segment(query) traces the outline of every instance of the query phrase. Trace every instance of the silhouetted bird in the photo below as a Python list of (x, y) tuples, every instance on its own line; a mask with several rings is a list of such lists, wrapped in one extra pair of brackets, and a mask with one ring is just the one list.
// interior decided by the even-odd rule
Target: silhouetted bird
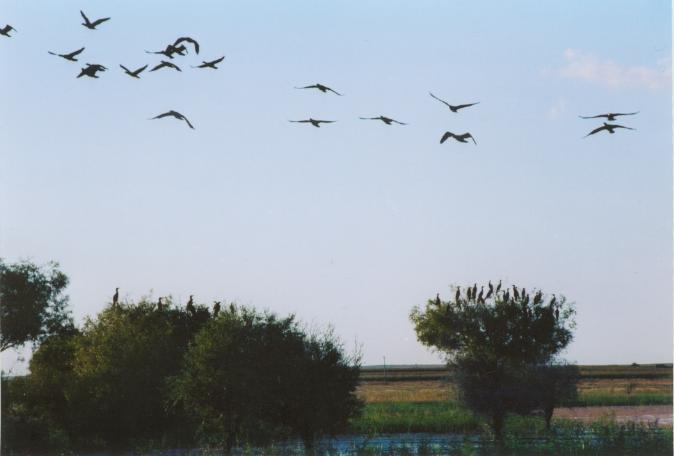
[(490, 280), (489, 282), (488, 280), (488, 285), (489, 293), (493, 293), (494, 289), (493, 285)]
[(0, 29), (0, 35), (3, 35), (11, 38), (10, 31), (15, 31), (17, 30), (10, 25), (8, 23), (5, 27), (1, 28)]
[(460, 300), (460, 287), (457, 286), (455, 296), (455, 302), (458, 304)]
[(393, 122), (402, 125), (406, 125), (408, 124), (383, 116), (378, 116), (380, 117), (375, 117), (369, 118), (359, 117), (360, 119), (365, 120), (380, 120), (384, 122), (385, 124), (389, 125)]
[(553, 293), (553, 296), (549, 304), (551, 307), (555, 306), (556, 301), (556, 297)]
[(463, 143), (467, 143), (467, 138), (469, 138), (473, 140), (476, 145), (476, 142), (470, 133), (466, 133), (459, 135), (454, 134), (448, 131), (446, 131), (441, 138), (440, 143), (440, 144), (444, 143), (447, 139), (452, 138), (453, 138), (458, 141)]
[(503, 298), (503, 300), (506, 304), (510, 299), (509, 292), (507, 289), (504, 293)]
[(220, 58), (212, 61), (206, 62), (208, 61), (201, 61), (204, 62), (200, 65), (196, 66), (192, 66), (192, 68), (208, 68), (217, 69), (219, 68), (215, 65), (221, 62), (226, 58), (224, 56)]
[(295, 87), (295, 89), (307, 89), (314, 88), (319, 90), (324, 93), (328, 92), (326, 91), (331, 91), (337, 95), (342, 96), (343, 95), (330, 88), (324, 85), (318, 83), (316, 84), (310, 85), (302, 87)]
[(229, 308), (229, 312), (231, 313), (235, 313), (236, 311), (236, 306), (232, 303), (230, 303)]
[(193, 301), (193, 295), (190, 295), (190, 297), (186, 305), (186, 309), (188, 313), (194, 314), (196, 311)]
[(523, 298), (526, 297), (526, 289), (524, 288), (522, 288), (521, 293), (521, 295)]
[(605, 130), (612, 134), (613, 134), (615, 129), (620, 128), (626, 129), (635, 130), (634, 128), (627, 127), (615, 124), (609, 124), (605, 122), (604, 122), (603, 126), (597, 128), (593, 130), (584, 137), (584, 138), (599, 132), (603, 130)]
[(114, 289), (116, 290), (113, 296), (112, 301), (113, 306), (118, 304), (119, 294), (118, 292), (119, 288)]
[(95, 30), (97, 26), (104, 22), (109, 20), (111, 18), (109, 17), (98, 19), (93, 22), (90, 21), (87, 17), (83, 11), (80, 11), (81, 15), (85, 21), (82, 25), (92, 30)]
[(637, 112), (627, 113), (611, 113), (603, 114), (592, 116), (579, 116), (580, 118), (585, 119), (589, 119), (606, 117), (608, 121), (612, 121), (616, 120), (616, 117), (619, 116), (634, 115), (639, 113), (637, 110)]
[(467, 288), (466, 294), (467, 292), (467, 299), (468, 301), (472, 300), (472, 289), (469, 285)]
[(441, 302), (440, 298), (439, 293), (436, 294), (435, 305), (439, 307), (441, 306)]
[(516, 286), (514, 285), (512, 286), (513, 290), (513, 295), (515, 300), (518, 300), (519, 298), (519, 293)]
[(178, 47), (178, 45), (182, 42), (188, 42), (194, 45), (196, 55), (197, 54), (199, 54), (199, 45), (197, 41), (189, 37), (179, 37), (173, 44), (174, 47)]
[(538, 304), (542, 302), (542, 291), (539, 290), (535, 295), (534, 298), (533, 303), (534, 305)]
[(195, 129), (194, 128), (193, 126), (185, 116), (175, 111), (171, 110), (171, 111), (166, 112), (156, 116), (148, 120), (160, 119), (169, 116), (171, 116), (179, 120), (182, 120), (186, 122), (191, 129)]
[(491, 286), (487, 293), (485, 297), (485, 299), (489, 299), (493, 294), (493, 286)]
[(85, 50), (85, 47), (80, 48), (80, 49), (67, 54), (58, 54), (51, 51), (48, 51), (49, 54), (61, 57), (67, 60), (76, 62), (77, 61), (78, 61), (75, 57)]
[(452, 112), (456, 113), (458, 110), (478, 104), (479, 104), (479, 102), (457, 105), (451, 105), (445, 101), (437, 97), (431, 93), (429, 92), (430, 95), (435, 99), (441, 102), (447, 106)]
[(477, 284), (475, 283), (472, 289), (472, 295), (473, 301), (476, 297), (477, 293)]
[(217, 317), (217, 316), (221, 309), (221, 302), (219, 301), (214, 301), (213, 313), (213, 317)]
[(555, 307), (554, 314), (555, 320), (559, 320), (559, 308), (557, 307)]
[(139, 74), (142, 72), (146, 69), (148, 65), (146, 65), (133, 71), (130, 70), (124, 66), (120, 64), (119, 66), (123, 69), (126, 74), (134, 78), (140, 79)]
[(159, 296), (157, 304), (157, 308), (159, 311), (163, 310), (163, 298)]
[(288, 122), (301, 123), (310, 123), (314, 126), (318, 128), (320, 128), (320, 123), (332, 123), (336, 121), (328, 120), (318, 120), (311, 118), (310, 119), (302, 120), (291, 120)]
[(500, 291), (502, 284), (500, 279), (499, 282), (496, 288), (496, 293), (498, 293)]
[(478, 295), (478, 299), (477, 297), (478, 302), (484, 304), (484, 302), (485, 302), (483, 298), (484, 290), (484, 286), (482, 286)]
[(81, 73), (76, 77), (79, 78), (85, 75), (89, 77), (95, 78), (99, 77), (95, 74), (99, 71), (103, 72), (107, 70), (107, 68), (102, 65), (96, 64), (91, 64), (87, 63), (87, 67), (83, 68), (82, 67)]
[(150, 70), (152, 72), (160, 69), (166, 67), (173, 68), (178, 71), (181, 72), (182, 70), (176, 65), (172, 63), (167, 61), (161, 60), (161, 63), (157, 65)]
[(146, 53), (155, 54), (161, 54), (166, 56), (171, 59), (173, 59), (173, 54), (178, 54), (184, 56), (186, 52), (186, 48), (184, 45), (178, 46), (173, 46), (172, 44), (168, 44), (164, 50), (160, 51), (145, 51)]

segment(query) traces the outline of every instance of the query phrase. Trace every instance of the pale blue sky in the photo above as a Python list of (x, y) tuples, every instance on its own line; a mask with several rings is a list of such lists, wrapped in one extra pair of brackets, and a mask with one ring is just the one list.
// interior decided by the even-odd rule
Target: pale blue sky
[[(59, 261), (69, 277), (72, 309), (77, 321), (102, 309), (118, 285), (125, 299), (171, 294), (183, 304), (190, 293), (203, 304), (222, 299), (296, 315), (312, 326), (331, 324), (348, 345), (363, 343), (364, 363), (433, 363), (441, 360), (417, 342), (407, 314), (437, 292), (449, 298), (449, 285), (502, 280), (565, 295), (577, 304), (579, 326), (566, 358), (582, 363), (662, 362), (672, 359), (672, 172), (671, 7), (668, 1), (451, 2), (447, 1), (247, 2), (28, 1), (4, 0), (0, 20), (19, 29), (13, 38), (0, 37), (0, 83), (4, 90), (0, 121), (1, 255), (9, 260)], [(118, 64), (133, 68), (161, 60), (143, 50), (157, 50), (185, 34), (201, 42), (201, 54), (175, 58), (183, 73), (161, 70), (134, 80), (123, 74)], [(641, 113), (615, 122), (638, 129), (580, 139), (602, 122), (577, 117), (613, 111)], [(473, 133), (478, 145), (438, 141), (444, 130)], [(109, 67), (98, 79), (75, 78), (85, 61)], [(455, 115), (428, 95), (429, 91), (452, 103), (482, 102)], [(196, 130), (174, 119), (146, 120), (171, 108), (188, 116)], [(345, 94), (341, 97), (292, 87), (321, 82)], [(93, 32), (81, 26), (80, 8), (91, 18), (112, 17)], [(86, 46), (78, 64), (48, 55), (46, 51), (68, 52)], [(382, 114), (410, 124), (396, 127), (358, 119)], [(339, 121), (319, 128), (286, 121), (310, 117)], [(189, 67), (225, 55), (218, 72)], [(13, 366), (12, 354), (4, 354), (5, 368)]]

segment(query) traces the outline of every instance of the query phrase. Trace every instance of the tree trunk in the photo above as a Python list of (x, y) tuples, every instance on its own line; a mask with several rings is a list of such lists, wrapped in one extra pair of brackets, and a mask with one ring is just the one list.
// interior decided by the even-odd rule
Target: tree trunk
[(544, 414), (546, 425), (546, 430), (550, 432), (551, 423), (551, 419), (553, 415), (554, 409), (554, 405), (546, 405), (544, 409)]

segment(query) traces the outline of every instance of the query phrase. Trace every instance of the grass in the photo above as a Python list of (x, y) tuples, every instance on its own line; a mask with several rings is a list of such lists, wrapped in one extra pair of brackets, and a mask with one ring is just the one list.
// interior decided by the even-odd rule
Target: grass
[(571, 401), (564, 402), (561, 406), (572, 407), (601, 406), (621, 406), (644, 405), (671, 405), (673, 399), (671, 391), (663, 393), (658, 392), (654, 393), (642, 392), (629, 394), (623, 393), (615, 393), (599, 391), (593, 392), (581, 392), (577, 398)]

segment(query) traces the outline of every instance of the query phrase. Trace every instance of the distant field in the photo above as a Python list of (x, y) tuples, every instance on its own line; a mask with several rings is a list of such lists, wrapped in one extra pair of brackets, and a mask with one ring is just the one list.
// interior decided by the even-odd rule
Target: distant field
[[(660, 368), (655, 365), (640, 365), (580, 366), (581, 378), (579, 385), (579, 396), (577, 400), (566, 404), (570, 406), (599, 405), (655, 405), (672, 403), (672, 368), (670, 364)], [(450, 381), (450, 374), (445, 366), (391, 366), (384, 370), (383, 366), (363, 367), (361, 374), (361, 384), (358, 390), (359, 396), (369, 403), (394, 402), (418, 402), (451, 401), (456, 399), (456, 393)]]

